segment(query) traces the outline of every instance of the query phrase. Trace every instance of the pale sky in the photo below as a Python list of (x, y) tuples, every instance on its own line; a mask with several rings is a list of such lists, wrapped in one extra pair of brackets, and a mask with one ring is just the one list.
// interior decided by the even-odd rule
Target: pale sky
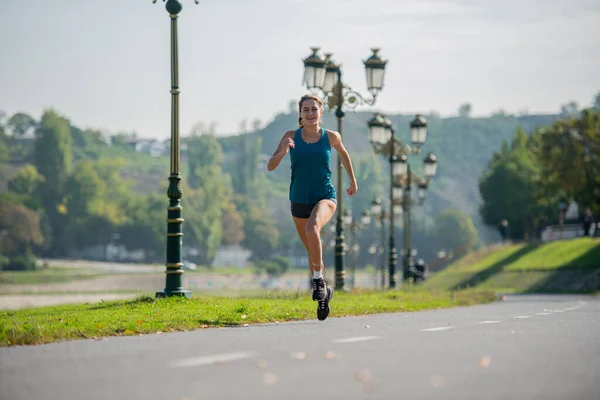
[[(395, 113), (438, 111), (445, 116), (454, 114), (461, 103), (471, 101), (475, 115), (487, 115), (497, 110), (555, 113), (571, 99), (586, 107), (600, 90), (600, 0), (201, 0), (198, 6), (191, 0), (184, 0), (179, 20), (179, 42), (181, 102), (181, 133), (185, 136), (196, 122), (216, 122), (219, 135), (235, 133), (241, 120), (258, 118), (267, 123), (276, 113), (286, 110), (288, 102), (306, 93), (301, 84), (303, 72), (302, 60), (314, 45), (334, 54), (334, 59), (342, 64), (345, 83), (364, 94), (367, 86), (362, 61), (369, 56), (371, 47), (380, 47), (382, 55), (389, 60), (385, 86), (374, 109)], [(142, 137), (168, 138), (170, 134), (170, 20), (161, 0), (155, 4), (149, 0), (0, 0), (0, 108), (9, 114), (24, 111), (39, 119), (44, 108), (53, 107), (81, 128), (103, 129), (110, 132), (135, 131)]]

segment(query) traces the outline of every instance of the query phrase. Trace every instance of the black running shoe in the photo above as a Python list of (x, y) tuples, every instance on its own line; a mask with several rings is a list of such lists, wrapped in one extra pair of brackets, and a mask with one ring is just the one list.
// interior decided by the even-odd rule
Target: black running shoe
[(317, 279), (313, 279), (313, 290), (312, 297), (313, 301), (321, 301), (326, 299), (327, 293), (326, 286), (325, 282), (323, 278), (319, 278)]
[(331, 310), (329, 304), (333, 297), (334, 289), (329, 286), (327, 286), (327, 295), (325, 299), (326, 300), (320, 301), (318, 303), (317, 314), (319, 320), (321, 321), (325, 320), (328, 316)]

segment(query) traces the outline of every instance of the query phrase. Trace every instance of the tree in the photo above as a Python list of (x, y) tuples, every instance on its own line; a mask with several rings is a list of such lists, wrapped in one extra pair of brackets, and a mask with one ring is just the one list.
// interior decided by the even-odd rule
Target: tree
[(515, 133), (510, 145), (504, 142), (500, 153), (495, 153), (488, 165), (488, 169), (481, 178), (479, 184), (480, 193), (483, 201), (480, 212), (484, 222), (489, 225), (497, 227), (503, 219), (506, 219), (511, 227), (511, 238), (527, 238), (536, 234), (540, 221), (546, 219), (547, 202), (541, 193), (539, 183), (543, 175), (537, 158), (533, 150), (537, 145), (538, 139), (533, 134), (530, 138), (520, 127)]
[(546, 196), (554, 193), (556, 197), (563, 196), (568, 199), (575, 199), (579, 202), (589, 205), (595, 215), (600, 214), (600, 111), (588, 109), (581, 112), (580, 118), (571, 118), (567, 120), (560, 120), (550, 126), (538, 129), (536, 133), (539, 144), (536, 152), (541, 165), (543, 178), (540, 183)]
[(222, 242), (226, 245), (238, 245), (243, 241), (245, 237), (243, 229), (244, 227), (244, 222), (234, 203), (228, 203), (222, 210)]
[(252, 252), (252, 260), (268, 260), (274, 252), (279, 242), (279, 232), (275, 226), (273, 220), (268, 216), (263, 207), (261, 207), (253, 200), (247, 196), (239, 195), (235, 197), (235, 203), (243, 218), (244, 222), (244, 231), (245, 237), (241, 244)]
[(594, 109), (599, 110), (600, 110), (600, 92), (597, 93), (594, 99), (594, 103), (593, 105)]
[(576, 116), (579, 114), (579, 108), (577, 103), (573, 101), (561, 106), (560, 115), (565, 118)]
[(0, 126), (0, 163), (2, 163), (6, 162), (10, 160), (10, 154), (8, 145), (8, 141), (6, 137), (2, 131), (2, 129)]
[(255, 187), (258, 174), (258, 165), (261, 153), (262, 141), (261, 137), (251, 137), (247, 134), (239, 136), (237, 143), (237, 147), (235, 155), (229, 163), (228, 168), (231, 174), (234, 193), (243, 194), (251, 193)]
[(464, 103), (459, 106), (458, 112), (460, 117), (463, 118), (469, 118), (472, 110), (472, 105), (469, 103)]
[(104, 158), (94, 162), (93, 166), (99, 177), (105, 184), (106, 188), (104, 192), (104, 202), (110, 207), (114, 206), (117, 212), (115, 216), (115, 222), (123, 221), (119, 217), (124, 218), (124, 217), (118, 208), (118, 203), (128, 196), (130, 182), (123, 179), (121, 173), (126, 164), (125, 160), (121, 158)]
[(0, 198), (0, 208), (3, 212), (0, 212), (0, 231), (6, 231), (6, 237), (3, 238), (2, 249), (2, 255), (9, 254), (30, 254), (33, 246), (42, 244), (44, 240), (40, 227), (40, 216), (36, 211), (32, 210), (21, 204), (16, 204), (4, 198)]
[(88, 142), (88, 137), (86, 134), (86, 132), (75, 126), (70, 126), (70, 130), (74, 146), (81, 147), (83, 148), (87, 146)]
[(127, 216), (127, 220), (116, 229), (120, 236), (119, 243), (125, 246), (129, 249), (138, 249), (146, 251), (146, 259), (156, 261), (163, 259), (165, 246), (166, 234), (166, 224), (160, 222), (164, 220), (165, 198), (163, 194), (153, 193), (144, 197), (136, 196), (130, 196), (123, 202), (122, 209), (123, 213)]
[(467, 252), (476, 248), (479, 243), (478, 235), (470, 217), (466, 214), (460, 211), (452, 209), (446, 209), (439, 214), (435, 219), (435, 236), (438, 247), (452, 249), (457, 256), (462, 256)]
[(103, 202), (107, 185), (106, 181), (101, 178), (96, 169), (93, 161), (87, 160), (83, 160), (76, 165), (75, 172), (67, 180), (65, 184), (65, 194), (67, 214), (73, 220), (77, 219), (81, 220), (91, 215), (98, 215), (102, 214), (103, 208)]
[(7, 124), (10, 128), (13, 136), (16, 137), (20, 137), (24, 135), (29, 129), (33, 128), (37, 124), (36, 120), (27, 114), (23, 113), (16, 113), (9, 119)]
[(212, 177), (213, 180), (205, 179), (204, 182), (206, 186), (202, 188), (186, 190), (186, 195), (182, 199), (182, 204), (184, 211), (185, 222), (183, 227), (186, 241), (191, 247), (197, 247), (200, 251), (200, 263), (210, 267), (215, 257), (218, 249), (222, 241), (222, 214), (221, 203), (223, 198), (218, 177)]
[(213, 134), (203, 134), (202, 136), (194, 135), (186, 138), (188, 156), (189, 176), (187, 182), (190, 192), (183, 196), (182, 203), (186, 217), (186, 223), (184, 227), (184, 231), (189, 241), (199, 247), (201, 251), (201, 262), (206, 265), (211, 264), (222, 241), (222, 224), (223, 208), (227, 203), (227, 193), (230, 193), (231, 178), (222, 171), (221, 164), (223, 160), (222, 146)]
[[(204, 134), (200, 136), (196, 135), (187, 137), (185, 141), (188, 147), (187, 151), (189, 171), (188, 184), (193, 189), (199, 188), (203, 186), (203, 179), (211, 179), (205, 174), (207, 167), (214, 166), (218, 166), (220, 171), (221, 164), (223, 161), (223, 155), (221, 146), (215, 136), (211, 134)], [(197, 169), (204, 168), (203, 172)]]
[(44, 182), (44, 177), (37, 171), (36, 167), (30, 164), (28, 164), (23, 167), (9, 180), (7, 184), (9, 191), (20, 195), (33, 196), (40, 183)]
[(69, 122), (64, 117), (60, 116), (53, 110), (46, 110), (43, 115), (41, 121), (36, 130), (36, 139), (34, 147), (34, 155), (33, 164), (44, 178), (38, 188), (38, 195), (42, 206), (48, 218), (53, 240), (53, 250), (57, 255), (63, 253), (67, 247), (66, 237), (63, 233), (65, 228), (64, 211), (64, 185), (71, 169), (72, 155), (72, 141), (69, 128)]

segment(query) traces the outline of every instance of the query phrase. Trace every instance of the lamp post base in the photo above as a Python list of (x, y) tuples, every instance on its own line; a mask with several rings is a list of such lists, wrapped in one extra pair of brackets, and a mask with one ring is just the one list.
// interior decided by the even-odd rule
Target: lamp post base
[(160, 292), (156, 292), (155, 298), (159, 298), (174, 297), (174, 296), (183, 297), (190, 299), (192, 298), (192, 292), (188, 290), (168, 291), (165, 290)]

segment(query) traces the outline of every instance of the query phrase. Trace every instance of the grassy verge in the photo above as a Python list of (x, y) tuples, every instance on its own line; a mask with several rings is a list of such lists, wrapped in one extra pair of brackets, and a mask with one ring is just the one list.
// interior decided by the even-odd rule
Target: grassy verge
[(101, 273), (83, 269), (48, 268), (31, 271), (5, 271), (0, 273), (0, 284), (31, 284), (54, 283), (64, 283), (76, 280), (89, 279), (99, 277)]
[(474, 287), (484, 290), (493, 290), (497, 292), (547, 292), (590, 293), (600, 289), (600, 238), (580, 238), (576, 239), (539, 244), (519, 244), (494, 247), (469, 255), (449, 266), (444, 270), (433, 275), (425, 284), (426, 288), (437, 290), (453, 290)]
[[(284, 293), (269, 293), (241, 298), (234, 298), (206, 296), (189, 299), (173, 298), (157, 300), (152, 297), (142, 297), (129, 301), (116, 301), (0, 312), (0, 346), (39, 344), (65, 340), (146, 334), (190, 330), (209, 327), (242, 326), (248, 324), (312, 319), (316, 318), (316, 305), (305, 292), (288, 292)], [(476, 291), (464, 291), (432, 293), (421, 290), (386, 292), (360, 291), (350, 293), (336, 293), (330, 317), (411, 311), (462, 306), (491, 302), (496, 298), (492, 292)]]

